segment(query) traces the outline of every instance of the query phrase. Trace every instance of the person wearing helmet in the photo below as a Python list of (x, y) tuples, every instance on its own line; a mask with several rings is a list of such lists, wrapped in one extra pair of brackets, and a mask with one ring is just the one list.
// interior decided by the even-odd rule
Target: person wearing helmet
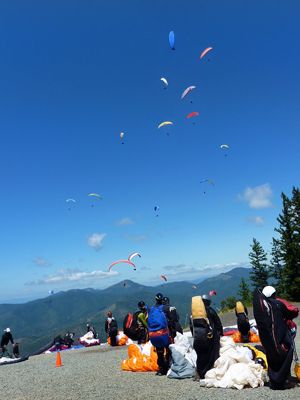
[(6, 328), (4, 331), (4, 332), (1, 339), (1, 349), (2, 353), (1, 357), (5, 355), (6, 352), (7, 354), (7, 347), (10, 341), (14, 346), (14, 342), (10, 328)]
[(118, 325), (117, 322), (113, 316), (112, 312), (110, 311), (108, 311), (107, 316), (105, 323), (105, 331), (107, 335), (110, 339), (110, 345), (113, 346), (117, 346)]
[(158, 364), (159, 370), (156, 375), (160, 376), (162, 375), (166, 375), (169, 368), (169, 334), (167, 318), (164, 312), (163, 297), (162, 293), (158, 293), (155, 297), (156, 302), (155, 305), (150, 308), (148, 318), (148, 324), (149, 338), (152, 344), (155, 348), (157, 353), (158, 358), (157, 362)]
[(265, 286), (260, 294), (258, 289), (254, 292), (253, 307), (261, 342), (265, 350), (268, 364), (268, 373), (270, 380), (270, 388), (274, 390), (282, 390), (295, 386), (290, 380), (290, 373), (293, 356), (294, 345), (292, 336), (287, 322), (298, 316), (291, 309), (292, 305), (282, 299), (276, 298), (276, 289), (272, 286)]
[(175, 306), (170, 305), (170, 301), (168, 297), (163, 297), (164, 312), (167, 318), (168, 323), (168, 327), (170, 335), (171, 342), (173, 343), (176, 335), (176, 332), (183, 334), (183, 330), (181, 325), (179, 321), (179, 314), (178, 314)]

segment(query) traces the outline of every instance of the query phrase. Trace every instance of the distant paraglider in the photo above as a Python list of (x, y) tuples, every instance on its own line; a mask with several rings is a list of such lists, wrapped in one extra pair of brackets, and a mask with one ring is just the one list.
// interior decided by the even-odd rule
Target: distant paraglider
[(103, 200), (102, 199), (102, 198), (100, 194), (96, 193), (89, 193), (88, 196), (89, 197), (93, 200), (92, 201), (91, 207), (94, 207), (95, 205), (95, 201)]
[[(194, 112), (189, 113), (186, 117), (188, 119), (194, 118), (198, 116), (199, 116), (199, 112), (194, 111)], [(193, 122), (193, 125), (195, 125), (195, 122)]]
[(162, 127), (169, 125), (173, 125), (173, 122), (171, 121), (165, 121), (163, 122), (158, 125), (158, 129), (160, 129)]
[(163, 82), (164, 88), (165, 89), (167, 89), (168, 85), (168, 82), (166, 78), (163, 77), (159, 79)]
[(212, 49), (213, 51), (213, 47), (206, 47), (208, 48), (204, 49), (200, 55), (200, 59), (203, 59), (207, 53), (211, 51)]
[(197, 289), (197, 286), (196, 285), (192, 285), (193, 290), (194, 289)]
[[(207, 178), (202, 180), (201, 179), (200, 184), (208, 184), (212, 186), (215, 186), (214, 180), (213, 182), (211, 179), (207, 179)], [(205, 194), (206, 194), (206, 191), (202, 192)]]
[[(196, 89), (196, 86), (190, 86), (186, 88), (183, 92), (181, 96), (181, 100), (182, 100), (188, 95), (195, 89)], [(191, 102), (192, 104), (192, 101)]]
[(122, 142), (123, 145), (124, 143), (123, 139), (124, 137), (124, 132), (121, 132), (120, 134), (120, 138)]
[(225, 152), (224, 156), (227, 157), (227, 152), (229, 149), (230, 148), (229, 145), (225, 144), (221, 144), (223, 145), (220, 145), (220, 149), (221, 149)]
[(66, 198), (66, 202), (68, 205), (68, 209), (70, 212), (76, 203), (76, 200), (72, 198), (68, 198), (67, 200)]
[(209, 290), (209, 296), (213, 296), (218, 294), (217, 293), (215, 290), (211, 290), (210, 292)]
[(123, 259), (119, 259), (121, 260), (118, 260), (110, 264), (109, 269), (109, 273), (111, 270), (115, 265), (124, 263), (130, 265), (134, 268), (135, 271), (136, 269), (136, 267), (134, 263), (128, 260)]
[(174, 50), (175, 50), (175, 35), (174, 31), (170, 31), (169, 34), (169, 44), (171, 49)]
[(159, 206), (154, 206), (154, 211), (156, 215), (154, 216), (159, 217), (159, 209), (160, 211)]
[(141, 258), (141, 255), (137, 252), (133, 252), (135, 253), (130, 254), (128, 258), (129, 261), (132, 261), (134, 257), (135, 257), (139, 256), (137, 257)]
[(167, 277), (164, 275), (160, 275), (160, 278), (166, 282), (167, 282)]
[(49, 290), (48, 293), (49, 295), (53, 295), (54, 294), (54, 290)]

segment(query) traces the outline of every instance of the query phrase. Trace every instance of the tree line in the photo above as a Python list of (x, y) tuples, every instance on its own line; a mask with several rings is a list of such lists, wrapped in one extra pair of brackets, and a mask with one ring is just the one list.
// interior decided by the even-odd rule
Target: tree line
[[(268, 259), (268, 254), (257, 239), (253, 238), (249, 255), (250, 263), (252, 267), (250, 274), (250, 280), (251, 288), (243, 278), (239, 284), (238, 299), (248, 305), (252, 305), (252, 291), (257, 288), (261, 290), (264, 286), (269, 285), (275, 286), (278, 297), (283, 297), (289, 300), (296, 301), (300, 301), (300, 189), (293, 187), (292, 192), (290, 197), (283, 193), (281, 194), (282, 204), (282, 210), (277, 219), (277, 225), (274, 230), (276, 235), (272, 238), (270, 256)], [(222, 310), (234, 308), (237, 300), (234, 296), (231, 296), (221, 302), (221, 306)]]

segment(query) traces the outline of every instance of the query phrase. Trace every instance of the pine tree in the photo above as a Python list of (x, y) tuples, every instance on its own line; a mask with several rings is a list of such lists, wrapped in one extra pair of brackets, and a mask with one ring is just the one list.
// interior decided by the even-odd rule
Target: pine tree
[(252, 251), (249, 254), (250, 262), (252, 266), (252, 269), (250, 273), (250, 280), (251, 278), (253, 289), (257, 288), (261, 290), (268, 284), (269, 270), (267, 263), (267, 254), (263, 249), (260, 243), (253, 237), (253, 242), (251, 248)]
[(276, 292), (278, 296), (285, 296), (285, 290), (283, 276), (284, 267), (282, 259), (282, 254), (280, 250), (280, 243), (278, 239), (273, 238), (272, 241), (272, 246), (271, 255), (272, 257), (270, 263), (270, 277), (273, 277), (275, 280)]
[(279, 233), (278, 246), (278, 256), (280, 253), (280, 258), (282, 262), (281, 286), (284, 294), (288, 299), (300, 301), (300, 193), (299, 189), (293, 188), (291, 200), (282, 192), (282, 201), (283, 205), (282, 212), (277, 219), (280, 226), (274, 230)]
[(244, 305), (248, 306), (252, 304), (252, 294), (250, 289), (249, 286), (244, 279), (245, 278), (241, 278), (241, 282), (240, 280), (238, 295)]

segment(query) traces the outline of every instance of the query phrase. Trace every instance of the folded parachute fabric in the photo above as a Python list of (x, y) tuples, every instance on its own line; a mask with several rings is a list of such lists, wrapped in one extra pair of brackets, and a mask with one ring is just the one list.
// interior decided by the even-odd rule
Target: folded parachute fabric
[[(126, 336), (123, 332), (119, 332), (117, 336), (116, 337), (116, 341), (118, 346), (123, 346), (128, 345), (133, 343), (133, 341)], [(108, 337), (107, 342), (110, 346), (111, 343), (111, 341), (110, 337)]]
[(177, 332), (176, 336), (174, 339), (174, 344), (170, 345), (169, 347), (171, 351), (172, 359), (172, 363), (168, 372), (167, 375), (168, 378), (177, 379), (192, 378), (195, 374), (195, 370), (197, 357), (196, 353), (192, 348), (187, 337)]
[[(250, 330), (249, 337), (249, 343), (259, 343), (260, 341), (260, 339), (258, 335)], [(241, 338), (241, 334), (238, 330), (231, 335), (231, 336), (234, 342), (237, 343), (243, 343), (242, 336)]]
[(100, 345), (100, 339), (95, 339), (94, 336), (93, 332), (89, 331), (91, 332), (88, 332), (83, 336), (79, 338), (79, 341), (83, 346), (88, 347), (99, 345)]
[(149, 341), (145, 344), (140, 346), (135, 344), (130, 344), (128, 347), (128, 359), (122, 361), (121, 365), (121, 369), (124, 371), (139, 372), (158, 371), (157, 359), (157, 355), (154, 348)]
[(26, 357), (14, 358), (5, 357), (1, 357), (0, 360), (0, 366), (3, 365), (13, 364), (21, 362), (28, 360), (29, 357), (28, 356)]
[(267, 376), (266, 372), (260, 364), (256, 364), (253, 360), (253, 356), (251, 351), (249, 348), (242, 346), (237, 346), (230, 337), (222, 337), (220, 341), (221, 346), (220, 351), (220, 356), (216, 361), (213, 368), (207, 372), (204, 379), (200, 380), (200, 385), (207, 387), (244, 389), (242, 388), (251, 386), (250, 387), (255, 388), (263, 385), (266, 380)]

